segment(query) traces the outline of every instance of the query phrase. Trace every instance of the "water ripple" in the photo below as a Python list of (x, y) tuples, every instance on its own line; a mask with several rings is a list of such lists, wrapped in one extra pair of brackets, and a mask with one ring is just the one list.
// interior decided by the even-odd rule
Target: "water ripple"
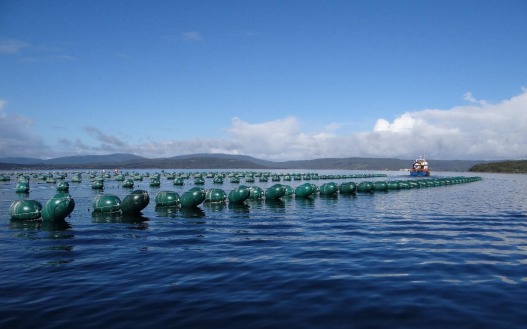
[[(122, 328), (156, 326), (179, 328), (284, 328), (360, 328), (364, 327), (443, 328), (520, 328), (527, 322), (527, 276), (527, 203), (523, 193), (527, 177), (515, 175), (485, 175), (481, 182), (434, 188), (405, 190), (349, 196), (285, 199), (279, 202), (249, 201), (243, 206), (203, 205), (195, 210), (156, 209), (148, 206), (139, 217), (92, 217), (89, 210), (93, 192), (87, 183), (76, 187), (76, 211), (60, 226), (46, 226), (39, 222), (10, 222), (6, 212), (12, 199), (10, 189), (0, 190), (0, 246), (3, 262), (0, 272), (1, 301), (0, 326), (14, 328), (90, 328), (103, 327)], [(53, 189), (39, 184), (31, 194), (35, 199), (53, 193)]]

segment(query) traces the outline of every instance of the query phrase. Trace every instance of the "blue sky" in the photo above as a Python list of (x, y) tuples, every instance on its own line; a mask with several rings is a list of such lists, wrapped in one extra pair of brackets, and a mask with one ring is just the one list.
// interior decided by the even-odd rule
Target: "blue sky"
[(89, 154), (130, 153), (153, 158), (195, 153), (214, 152), (248, 155), (270, 160), (312, 159), (326, 157), (391, 157), (411, 159), (420, 154), (436, 159), (527, 159), (527, 2), (522, 0), (404, 1), (148, 1), (53, 0), (47, 1), (5, 0), (0, 2), (0, 157), (21, 156), (44, 158)]

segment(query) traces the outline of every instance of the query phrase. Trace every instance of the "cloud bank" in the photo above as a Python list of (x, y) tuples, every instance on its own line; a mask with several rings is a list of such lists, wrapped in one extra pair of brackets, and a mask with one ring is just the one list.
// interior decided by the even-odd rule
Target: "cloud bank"
[(43, 158), (76, 154), (105, 154), (117, 152), (133, 153), (147, 157), (169, 157), (177, 155), (197, 153), (221, 153), (251, 155), (258, 158), (278, 161), (332, 157), (388, 157), (411, 159), (422, 153), (431, 159), (527, 159), (527, 88), (520, 94), (497, 104), (476, 100), (470, 92), (462, 96), (470, 104), (449, 109), (428, 109), (404, 113), (392, 120), (378, 118), (371, 131), (339, 133), (339, 123), (328, 123), (325, 131), (313, 132), (303, 131), (301, 120), (291, 116), (266, 122), (252, 123), (237, 117), (231, 119), (231, 123), (223, 138), (155, 141), (134, 145), (126, 142), (126, 138), (118, 138), (110, 133), (104, 133), (93, 127), (86, 127), (85, 131), (91, 139), (70, 141), (66, 139), (59, 141), (60, 147), (51, 147), (43, 142), (41, 137), (31, 132), (31, 119), (5, 113), (6, 102), (0, 100), (0, 157), (13, 156), (31, 156)]

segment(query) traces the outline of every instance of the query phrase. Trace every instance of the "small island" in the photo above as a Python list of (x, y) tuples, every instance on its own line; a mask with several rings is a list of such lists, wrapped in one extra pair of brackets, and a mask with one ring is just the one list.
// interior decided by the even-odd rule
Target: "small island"
[(527, 173), (527, 160), (508, 160), (510, 161), (493, 162), (473, 165), (469, 170), (471, 172), (477, 172), (500, 173)]

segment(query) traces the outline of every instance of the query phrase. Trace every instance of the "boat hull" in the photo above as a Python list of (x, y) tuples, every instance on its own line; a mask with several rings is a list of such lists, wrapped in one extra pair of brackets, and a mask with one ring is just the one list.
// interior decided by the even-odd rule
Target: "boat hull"
[(410, 176), (419, 177), (426, 177), (430, 176), (430, 172), (428, 171), (410, 171)]

